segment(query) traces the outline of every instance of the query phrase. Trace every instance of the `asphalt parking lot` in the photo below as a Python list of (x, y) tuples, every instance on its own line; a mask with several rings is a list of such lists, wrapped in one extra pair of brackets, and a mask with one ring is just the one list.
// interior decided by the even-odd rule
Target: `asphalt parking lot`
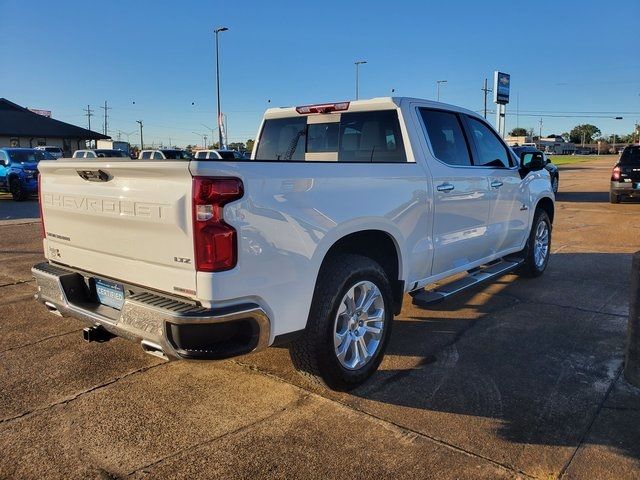
[(22, 205), (26, 212), (11, 214), (14, 205), (5, 195), (0, 198), (0, 231), (0, 477), (5, 478), (353, 478), (640, 478), (640, 390), (627, 385), (621, 374), (626, 323), (631, 253), (640, 249), (640, 203), (608, 204), (608, 182), (612, 159), (604, 159), (562, 167), (550, 266), (542, 278), (531, 280), (509, 275), (428, 311), (416, 309), (407, 301), (395, 324), (391, 345), (379, 372), (366, 385), (348, 394), (323, 391), (309, 384), (293, 371), (286, 348), (275, 348), (233, 360), (214, 362), (165, 362), (143, 353), (139, 346), (118, 338), (101, 344), (83, 342), (79, 321), (54, 317), (32, 299), (34, 287), (29, 268), (43, 257), (38, 224), (32, 222), (35, 201)]

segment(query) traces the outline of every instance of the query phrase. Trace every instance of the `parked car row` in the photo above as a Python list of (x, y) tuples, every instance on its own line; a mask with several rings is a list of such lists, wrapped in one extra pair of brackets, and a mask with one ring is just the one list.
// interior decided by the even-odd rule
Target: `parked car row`
[[(202, 150), (198, 151), (194, 154), (182, 149), (173, 148), (171, 149), (147, 149), (140, 151), (137, 156), (131, 156), (132, 159), (153, 160), (199, 159), (203, 160), (207, 159), (212, 160), (240, 160), (249, 159), (248, 154), (232, 150)], [(90, 159), (110, 157), (125, 158), (130, 156), (125, 151), (117, 149), (84, 149), (75, 151), (72, 158), (85, 158)]]
[(10, 192), (14, 200), (19, 201), (27, 199), (29, 195), (37, 193), (38, 185), (38, 163), (42, 160), (55, 160), (51, 153), (41, 148), (0, 148), (0, 191)]

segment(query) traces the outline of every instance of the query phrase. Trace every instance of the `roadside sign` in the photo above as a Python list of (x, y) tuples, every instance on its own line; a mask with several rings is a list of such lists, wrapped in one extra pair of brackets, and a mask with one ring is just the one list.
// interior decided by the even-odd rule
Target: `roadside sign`
[(494, 103), (499, 104), (509, 104), (510, 82), (510, 74), (494, 71), (494, 84), (493, 88), (494, 96)]

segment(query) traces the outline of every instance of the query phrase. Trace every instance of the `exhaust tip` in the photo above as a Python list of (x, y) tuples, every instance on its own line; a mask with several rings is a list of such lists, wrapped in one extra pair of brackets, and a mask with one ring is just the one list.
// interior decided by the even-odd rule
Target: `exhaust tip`
[(162, 359), (169, 360), (169, 358), (164, 352), (161, 346), (146, 340), (142, 340), (141, 345), (144, 352)]

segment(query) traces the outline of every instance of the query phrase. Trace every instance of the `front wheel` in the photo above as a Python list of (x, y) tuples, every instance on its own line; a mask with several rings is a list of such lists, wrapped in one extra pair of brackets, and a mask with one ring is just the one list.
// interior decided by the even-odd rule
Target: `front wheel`
[(342, 254), (329, 259), (319, 276), (306, 328), (303, 334), (294, 341), (290, 347), (292, 362), (301, 374), (315, 382), (336, 390), (349, 390), (363, 383), (375, 372), (382, 360), (390, 334), (393, 315), (392, 294), (390, 284), (385, 272), (374, 260), (358, 255)]
[(554, 194), (556, 194), (558, 193), (559, 185), (559, 178), (558, 176), (554, 176), (552, 180), (552, 190)]
[(521, 267), (521, 272), (530, 277), (537, 277), (543, 274), (547, 266), (550, 255), (552, 226), (548, 215), (543, 209), (537, 208), (535, 214), (527, 244), (523, 252), (524, 261)]
[(620, 195), (615, 194), (612, 192), (610, 192), (610, 203), (614, 203), (615, 204), (620, 203), (621, 199), (620, 200)]

